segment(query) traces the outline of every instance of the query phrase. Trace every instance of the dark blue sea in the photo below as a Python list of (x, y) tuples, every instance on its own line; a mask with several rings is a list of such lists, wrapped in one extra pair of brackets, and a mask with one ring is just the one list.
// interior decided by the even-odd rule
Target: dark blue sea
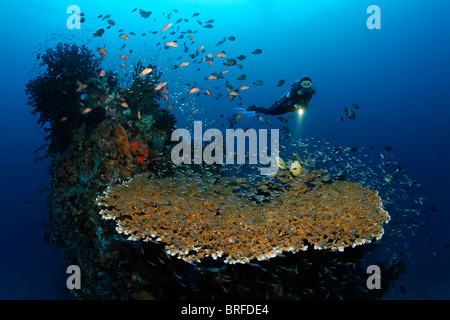
[[(396, 163), (414, 184), (415, 195), (402, 205), (413, 210), (408, 220), (413, 225), (400, 240), (408, 244), (401, 253), (406, 268), (382, 299), (450, 299), (450, 207), (449, 203), (450, 123), (449, 81), (450, 67), (450, 2), (445, 0), (423, 1), (284, 0), (248, 0), (60, 1), (38, 1), (2, 2), (0, 16), (2, 28), (1, 79), (2, 124), (0, 128), (2, 156), (0, 160), (1, 179), (0, 206), (0, 299), (74, 299), (66, 286), (66, 267), (61, 250), (44, 241), (44, 225), (49, 222), (46, 195), (50, 183), (49, 158), (36, 162), (35, 150), (45, 143), (46, 134), (32, 114), (24, 91), (26, 83), (44, 70), (37, 57), (60, 42), (85, 45), (93, 51), (103, 47), (109, 52), (102, 64), (109, 69), (119, 69), (122, 61), (128, 66), (139, 61), (150, 62), (160, 68), (168, 82), (169, 98), (179, 128), (193, 129), (193, 120), (202, 121), (204, 128), (228, 129), (235, 108), (252, 105), (268, 108), (301, 76), (309, 76), (316, 91), (303, 115), (292, 113), (295, 117), (285, 123), (275, 116), (265, 115), (271, 126), (254, 117), (237, 119), (235, 127), (263, 129), (289, 127), (279, 136), (288, 135), (281, 143), (303, 139), (326, 142), (340, 148), (355, 148), (358, 154)], [(177, 47), (164, 48), (164, 42), (176, 40), (182, 30), (192, 30), (193, 44), (185, 37)], [(248, 86), (233, 101), (226, 96), (225, 79), (235, 87)], [(208, 69), (207, 60), (199, 65), (200, 58), (211, 52), (227, 54), (225, 58), (214, 57), (214, 65)], [(195, 63), (182, 48), (185, 41), (192, 55), (202, 44), (205, 50)], [(398, 177), (388, 185), (399, 199), (402, 191)], [(210, 73), (229, 69), (222, 79), (204, 80)], [(236, 61), (241, 67), (223, 65), (227, 58), (246, 56)], [(84, 15), (72, 18), (71, 5), (77, 6)], [(203, 91), (201, 95), (188, 94), (188, 90), (196, 85)], [(92, 36), (100, 27), (106, 30), (100, 38)], [(117, 35), (134, 32), (126, 42)], [(152, 11), (148, 19), (140, 15), (139, 10)], [(159, 32), (169, 21), (174, 24), (163, 33)], [(190, 63), (187, 67), (173, 67), (185, 61)], [(204, 95), (204, 88), (212, 90), (212, 96)], [(348, 116), (350, 108), (356, 116), (353, 120)], [(126, 61), (118, 57), (124, 54), (131, 56)], [(245, 80), (236, 79), (245, 74)]]

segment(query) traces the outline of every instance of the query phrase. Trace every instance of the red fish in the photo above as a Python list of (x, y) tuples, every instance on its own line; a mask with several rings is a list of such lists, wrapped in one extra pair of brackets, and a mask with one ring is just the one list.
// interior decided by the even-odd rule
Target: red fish
[(103, 48), (97, 48), (97, 51), (102, 55), (107, 55), (107, 51)]
[(173, 23), (167, 23), (162, 29), (160, 32), (162, 33), (163, 32), (169, 28), (172, 24)]
[(172, 41), (168, 42), (165, 42), (166, 47), (167, 46), (174, 47), (178, 47), (177, 43), (176, 43)]
[(167, 83), (168, 82), (163, 82), (159, 84), (158, 84), (156, 88), (155, 86), (155, 91), (157, 91), (163, 88)]
[(76, 81), (76, 83), (78, 87), (76, 90), (76, 92), (79, 92), (86, 88), (86, 85), (80, 82), (81, 81)]
[(152, 70), (151, 68), (146, 68), (140, 72), (139, 77), (141, 78), (146, 75), (150, 73)]

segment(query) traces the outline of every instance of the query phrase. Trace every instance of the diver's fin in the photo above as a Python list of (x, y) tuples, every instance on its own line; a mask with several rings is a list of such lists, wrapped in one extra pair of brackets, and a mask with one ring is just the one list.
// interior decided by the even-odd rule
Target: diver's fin
[(247, 109), (243, 108), (234, 108), (234, 111), (235, 109), (237, 113), (242, 114), (243, 114), (244, 117), (251, 117), (256, 115), (256, 111), (248, 111)]

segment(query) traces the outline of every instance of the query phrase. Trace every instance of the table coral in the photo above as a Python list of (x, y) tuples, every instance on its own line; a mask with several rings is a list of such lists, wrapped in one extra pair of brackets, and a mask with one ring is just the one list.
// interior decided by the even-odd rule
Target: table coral
[(306, 249), (309, 245), (316, 249), (327, 249), (338, 251), (380, 239), (384, 233), (382, 224), (388, 222), (390, 217), (384, 209), (377, 191), (366, 189), (358, 184), (346, 181), (334, 181), (330, 183), (322, 183), (319, 179), (321, 172), (309, 172), (299, 177), (293, 177), (287, 173), (280, 174), (276, 183), (265, 179), (253, 188), (267, 191), (266, 201), (263, 205), (254, 200), (248, 189), (236, 188), (233, 178), (218, 177), (196, 173), (179, 173), (173, 177), (161, 178), (150, 178), (146, 175), (139, 175), (124, 184), (108, 188), (103, 195), (96, 198), (103, 219), (115, 219), (117, 231), (128, 236), (128, 240), (158, 241), (165, 244), (167, 252), (186, 261), (199, 261), (206, 257), (218, 258), (223, 257), (226, 263), (247, 263), (253, 259), (264, 260), (277, 256), (286, 251), (295, 252)]

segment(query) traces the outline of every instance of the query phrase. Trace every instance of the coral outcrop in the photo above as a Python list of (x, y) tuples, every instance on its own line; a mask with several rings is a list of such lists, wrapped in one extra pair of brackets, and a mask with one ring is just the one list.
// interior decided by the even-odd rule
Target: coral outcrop
[[(290, 140), (284, 152), (296, 154), (298, 164), (292, 168), (286, 165), (274, 178), (251, 175), (252, 166), (175, 166), (171, 160), (170, 136), (175, 128), (175, 117), (163, 104), (168, 102), (162, 91), (153, 89), (162, 81), (161, 67), (137, 62), (129, 76), (121, 79), (116, 71), (103, 70), (93, 51), (76, 45), (59, 44), (37, 58), (44, 71), (26, 84), (28, 102), (51, 141), (37, 150), (49, 147), (45, 156), (51, 158), (49, 169), (51, 183), (47, 197), (49, 219), (45, 226), (45, 239), (59, 248), (64, 255), (66, 265), (80, 265), (83, 282), (81, 289), (71, 291), (76, 298), (85, 299), (335, 299), (381, 298), (389, 288), (389, 283), (404, 270), (399, 248), (394, 248), (392, 244), (406, 246), (404, 233), (411, 228), (410, 217), (417, 202), (402, 209), (403, 194), (408, 197), (412, 180), (402, 173), (394, 180), (401, 190), (386, 183), (385, 174), (390, 168), (376, 160), (367, 161), (365, 154), (350, 149), (311, 139)], [(383, 290), (368, 290), (365, 285), (367, 278), (364, 266), (367, 262), (383, 265)], [(379, 191), (394, 220), (383, 236), (383, 227), (390, 219), (375, 189)], [(144, 67), (153, 69), (147, 76), (139, 77)], [(374, 250), (380, 250), (387, 256), (375, 259)]]

